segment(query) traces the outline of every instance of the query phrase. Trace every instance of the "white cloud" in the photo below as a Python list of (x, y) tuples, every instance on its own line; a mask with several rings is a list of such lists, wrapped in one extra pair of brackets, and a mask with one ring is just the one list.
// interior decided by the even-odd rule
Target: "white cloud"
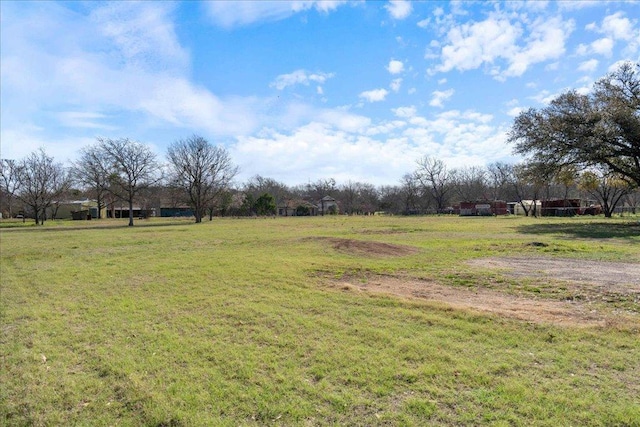
[(634, 29), (634, 24), (628, 18), (627, 19), (621, 11), (605, 17), (602, 22), (601, 31), (605, 34), (609, 35), (616, 40), (632, 40), (637, 37), (637, 30)]
[(347, 1), (345, 0), (322, 0), (318, 1), (308, 0), (302, 1), (210, 1), (203, 4), (211, 21), (218, 26), (229, 29), (236, 27), (248, 25), (259, 22), (272, 22), (285, 19), (297, 13), (303, 12), (312, 9), (325, 13), (331, 12)]
[(554, 93), (547, 90), (543, 90), (537, 94), (530, 97), (532, 99), (536, 101), (541, 104), (548, 104), (554, 99), (558, 96), (558, 93)]
[(579, 55), (597, 54), (609, 57), (612, 55), (615, 44), (619, 41), (624, 43), (623, 53), (627, 55), (634, 55), (640, 47), (640, 28), (637, 27), (637, 20), (631, 20), (624, 16), (624, 12), (618, 12), (604, 17), (599, 27), (595, 22), (587, 25), (586, 29), (602, 34), (604, 36), (588, 44), (580, 44), (575, 52)]
[[(263, 109), (262, 101), (249, 97), (218, 97), (206, 88), (192, 83), (186, 78), (190, 74), (188, 53), (178, 42), (172, 22), (172, 8), (165, 3), (133, 2), (100, 4), (89, 13), (89, 18), (54, 3), (45, 3), (32, 7), (11, 8), (3, 6), (2, 51), (2, 104), (12, 106), (9, 113), (3, 108), (2, 130), (18, 129), (26, 117), (30, 117), (36, 126), (46, 126), (51, 135), (62, 125), (66, 134), (75, 134), (87, 129), (136, 129), (169, 126), (227, 136), (252, 132)], [(35, 25), (37, 32), (26, 22)]]
[(393, 80), (392, 80), (390, 84), (390, 88), (395, 92), (397, 93), (400, 90), (403, 79), (402, 78), (398, 78)]
[(432, 98), (430, 102), (429, 101), (429, 105), (442, 108), (445, 105), (442, 103), (448, 99), (455, 93), (455, 89), (448, 89), (450, 90), (440, 91), (436, 91), (432, 92)]
[(591, 47), (591, 52), (602, 55), (607, 57), (611, 56), (614, 44), (613, 40), (607, 37), (596, 40), (590, 44), (590, 49)]
[(416, 25), (421, 28), (425, 28), (424, 29), (428, 28), (431, 22), (431, 20), (430, 18), (426, 18), (426, 19), (419, 21)]
[(145, 69), (175, 67), (180, 69), (188, 65), (189, 59), (188, 53), (180, 45), (170, 16), (173, 11), (172, 5), (168, 3), (144, 3), (123, 2), (119, 3), (108, 3), (92, 11), (90, 19), (100, 33), (112, 41), (114, 48), (110, 53), (120, 56), (129, 63)]
[(392, 74), (398, 74), (404, 71), (404, 65), (402, 61), (395, 60), (391, 60), (387, 66), (387, 70)]
[(274, 87), (279, 90), (282, 90), (287, 87), (299, 84), (308, 85), (312, 82), (323, 84), (329, 79), (336, 75), (333, 73), (310, 73), (303, 69), (299, 69), (291, 73), (277, 76), (275, 80), (270, 85), (270, 87)]
[(508, 19), (492, 16), (484, 21), (452, 27), (447, 34), (447, 43), (442, 49), (441, 64), (437, 67), (437, 71), (447, 72), (455, 68), (462, 71), (478, 68), (484, 62), (491, 62), (500, 57), (506, 57), (515, 53), (515, 43), (522, 31), (519, 27), (511, 24)]
[(504, 74), (506, 76), (520, 76), (533, 64), (561, 57), (565, 52), (565, 42), (569, 35), (574, 30), (574, 25), (573, 21), (564, 21), (559, 17), (548, 19), (538, 18), (531, 27), (531, 31), (525, 47), (521, 48), (515, 55), (507, 59), (510, 63), (508, 68)]
[(514, 107), (508, 110), (506, 114), (512, 117), (514, 117), (518, 116), (521, 112), (525, 110), (523, 107), (516, 106), (518, 107)]
[[(273, 131), (257, 137), (242, 137), (231, 147), (230, 152), (243, 170), (250, 171), (260, 170), (264, 174), (289, 184), (298, 184), (302, 181), (311, 181), (333, 177), (339, 182), (344, 182), (349, 179), (369, 182), (376, 184), (394, 182), (411, 168), (418, 153), (403, 139), (383, 142), (362, 134), (354, 134), (338, 130), (323, 123), (313, 122), (300, 127), (289, 133)], [(291, 179), (300, 180), (296, 182)]]
[(98, 129), (113, 130), (117, 128), (102, 122), (109, 119), (108, 115), (93, 112), (75, 111), (66, 111), (55, 114), (63, 126), (75, 128), (87, 128)]
[(579, 72), (580, 71), (587, 72), (592, 72), (596, 70), (599, 63), (599, 61), (595, 59), (590, 59), (592, 60), (585, 61), (581, 63), (578, 67)]
[[(499, 80), (503, 80), (507, 77), (520, 76), (533, 64), (561, 57), (565, 51), (565, 41), (574, 28), (573, 20), (563, 21), (560, 17), (537, 19), (532, 22), (525, 20), (512, 22), (511, 17), (498, 13), (493, 13), (484, 21), (452, 25), (446, 36), (446, 42), (441, 51), (441, 63), (430, 72), (447, 72), (453, 69), (463, 71), (480, 68), (483, 64), (489, 66), (489, 72)], [(506, 68), (499, 65), (501, 61), (506, 62)], [(528, 34), (523, 40), (525, 29)]]
[(417, 111), (415, 106), (409, 106), (405, 107), (400, 107), (393, 109), (392, 110), (396, 117), (403, 118), (410, 118), (415, 116)]
[(390, 0), (388, 4), (384, 6), (392, 17), (398, 20), (402, 20), (406, 18), (411, 14), (412, 10), (412, 6), (410, 1), (406, 0)]
[(369, 102), (377, 102), (382, 101), (385, 99), (389, 92), (385, 89), (374, 89), (376, 90), (365, 91), (361, 93), (360, 92), (359, 98), (363, 98)]
[(415, 160), (428, 152), (451, 165), (485, 165), (485, 159), (505, 159), (511, 156), (511, 148), (506, 142), (506, 128), (489, 125), (493, 117), (471, 110), (462, 112), (457, 110), (442, 112), (431, 119), (415, 116), (415, 107), (409, 106), (392, 110), (398, 117), (409, 118), (409, 123), (403, 120), (382, 121), (351, 131), (340, 129), (319, 120), (305, 124), (288, 132), (266, 129), (258, 135), (241, 137), (230, 148), (231, 154), (246, 174), (246, 178), (258, 171), (262, 174), (292, 185), (333, 176), (340, 183), (349, 179), (369, 182), (377, 185), (395, 182), (403, 175), (415, 169)]

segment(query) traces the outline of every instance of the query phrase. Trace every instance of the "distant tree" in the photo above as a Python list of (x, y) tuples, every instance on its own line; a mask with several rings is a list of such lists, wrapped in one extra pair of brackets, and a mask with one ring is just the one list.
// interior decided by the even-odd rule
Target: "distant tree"
[[(217, 202), (220, 215), (225, 217), (231, 208), (233, 199), (233, 195), (231, 191), (227, 189), (221, 192), (218, 196)], [(213, 213), (211, 211), (210, 216), (211, 221)]]
[(127, 138), (115, 139), (98, 138), (99, 148), (110, 163), (112, 172), (109, 177), (110, 187), (113, 193), (122, 200), (127, 202), (129, 207), (129, 226), (133, 226), (133, 205), (137, 195), (146, 188), (159, 182), (161, 178), (159, 167), (156, 156), (149, 147), (138, 142), (132, 141)]
[(349, 214), (355, 214), (372, 213), (377, 209), (379, 202), (378, 190), (371, 183), (356, 182), (349, 180), (347, 183), (340, 186), (336, 194), (336, 198), (340, 204), (343, 212)]
[(315, 182), (306, 184), (305, 187), (305, 192), (311, 200), (316, 201), (320, 200), (326, 196), (333, 196), (338, 190), (336, 184), (335, 178), (330, 178), (328, 179), (322, 179)]
[(275, 215), (276, 211), (276, 206), (275, 199), (272, 195), (267, 193), (263, 193), (259, 198), (255, 200), (254, 206), (254, 210), (256, 214), (260, 216)]
[(399, 186), (395, 185), (386, 185), (378, 187), (379, 199), (379, 208), (386, 213), (397, 214), (403, 213), (401, 190)]
[(368, 214), (372, 214), (378, 210), (380, 202), (380, 192), (373, 184), (369, 183), (360, 183), (358, 190), (358, 200), (359, 204), (358, 208), (360, 213)]
[(515, 152), (532, 155), (535, 162), (554, 166), (574, 165), (579, 169), (597, 167), (601, 170), (614, 172), (623, 179), (640, 187), (640, 65), (627, 62), (621, 65), (618, 69), (599, 80), (594, 86), (594, 90), (588, 94), (581, 94), (574, 90), (566, 92), (557, 97), (546, 107), (539, 110), (533, 108), (523, 112), (515, 119), (509, 134), (509, 141), (515, 144)]
[(570, 191), (576, 187), (579, 175), (577, 168), (573, 165), (566, 165), (557, 172), (553, 178), (553, 182), (561, 186), (562, 190), (562, 198), (566, 200), (569, 198)]
[(357, 209), (358, 197), (358, 189), (359, 183), (350, 180), (341, 186), (340, 187), (340, 193), (338, 198), (342, 204), (343, 209), (344, 213), (350, 215), (354, 214)]
[(303, 205), (299, 205), (296, 209), (296, 216), (308, 216), (310, 215), (310, 211), (309, 207)]
[(101, 218), (102, 209), (106, 207), (107, 201), (107, 196), (111, 189), (111, 182), (110, 178), (114, 173), (112, 161), (105, 151), (99, 145), (93, 145), (82, 148), (79, 157), (72, 165), (71, 173), (73, 181), (85, 187), (96, 200), (98, 211), (98, 219)]
[(255, 208), (255, 204), (256, 200), (253, 195), (250, 192), (249, 194), (245, 194), (244, 198), (240, 207), (240, 211), (242, 215), (249, 216), (256, 215)]
[(174, 142), (168, 149), (167, 155), (171, 170), (171, 181), (184, 191), (188, 202), (194, 211), (196, 223), (200, 223), (208, 208), (212, 208), (216, 199), (223, 191), (227, 190), (231, 182), (238, 172), (238, 168), (233, 164), (227, 150), (222, 147), (214, 146), (201, 136), (193, 135), (192, 137)]
[(635, 215), (640, 207), (640, 187), (638, 187), (628, 193), (624, 198), (626, 206), (630, 209), (632, 215)]
[(276, 205), (283, 203), (287, 199), (291, 197), (291, 192), (288, 186), (271, 178), (256, 175), (251, 178), (243, 186), (245, 194), (251, 194), (256, 199), (265, 193), (271, 194), (274, 197)]
[(488, 183), (491, 189), (492, 199), (495, 200), (508, 200), (511, 196), (509, 186), (509, 182), (512, 166), (509, 164), (502, 162), (496, 162), (488, 165), (487, 169)]
[(421, 204), (421, 196), (424, 190), (415, 173), (413, 174), (406, 174), (401, 178), (400, 185), (400, 195), (403, 207), (402, 211), (405, 215), (414, 214), (421, 212), (423, 207)]
[(629, 183), (621, 178), (619, 174), (611, 173), (603, 173), (597, 170), (591, 170), (583, 173), (580, 178), (580, 187), (597, 200), (600, 204), (603, 212), (606, 218), (611, 218), (614, 211), (625, 195), (632, 193), (633, 188)]
[(488, 198), (487, 193), (487, 173), (483, 168), (475, 166), (464, 167), (453, 169), (451, 172), (451, 184), (453, 188), (453, 192), (457, 195), (459, 201), (468, 201), (483, 200)]
[(422, 187), (425, 193), (430, 194), (436, 205), (437, 212), (440, 213), (444, 211), (447, 206), (449, 198), (449, 194), (452, 188), (450, 184), (451, 176), (443, 161), (429, 156), (425, 156), (417, 161), (418, 167), (414, 175)]
[(1, 199), (0, 208), (2, 211), (7, 212), (10, 218), (14, 217), (13, 207), (13, 203), (17, 193), (20, 188), (20, 181), (19, 179), (21, 171), (21, 163), (10, 159), (0, 159), (0, 195)]
[(18, 173), (17, 178), (20, 183), (19, 190), (16, 195), (33, 213), (36, 224), (43, 224), (46, 217), (46, 211), (53, 203), (69, 186), (68, 174), (63, 165), (55, 162), (53, 157), (47, 155), (43, 149), (39, 149), (20, 161), (18, 168)]
[[(538, 216), (536, 201), (539, 199), (542, 189), (547, 181), (546, 172), (538, 165), (534, 163), (511, 164), (501, 163), (496, 165), (494, 170), (498, 175), (498, 179), (507, 187), (512, 198), (519, 204), (526, 216)], [(527, 202), (532, 200), (532, 205)]]

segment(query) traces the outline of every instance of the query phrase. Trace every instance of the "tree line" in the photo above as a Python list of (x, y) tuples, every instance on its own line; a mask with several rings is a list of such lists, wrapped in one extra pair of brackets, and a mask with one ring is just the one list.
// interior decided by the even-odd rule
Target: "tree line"
[(176, 206), (188, 204), (197, 222), (215, 215), (275, 215), (278, 209), (298, 215), (310, 214), (315, 204), (325, 196), (335, 198), (342, 214), (370, 214), (376, 212), (407, 215), (450, 212), (455, 204), (465, 201), (510, 201), (519, 203), (526, 214), (538, 215), (536, 204), (524, 203), (528, 200), (581, 198), (593, 200), (601, 206), (605, 216), (611, 216), (621, 202), (635, 210), (640, 200), (640, 64), (625, 63), (595, 83), (593, 91), (583, 95), (572, 89), (558, 96), (546, 108), (526, 110), (516, 117), (508, 136), (515, 153), (525, 156), (525, 160), (516, 164), (496, 162), (484, 167), (475, 166), (450, 168), (440, 159), (427, 155), (417, 160), (415, 169), (404, 175), (396, 185), (377, 186), (364, 182), (350, 181), (338, 184), (332, 177), (291, 187), (274, 179), (257, 175), (242, 183), (235, 182), (238, 171), (227, 150), (197, 135), (176, 141), (168, 147), (165, 162), (161, 162), (147, 145), (125, 138), (118, 139), (98, 138), (95, 144), (85, 147), (71, 165), (65, 166), (40, 149), (19, 160), (2, 159), (0, 163), (0, 212), (12, 218), (20, 210), (42, 224), (58, 201), (80, 196), (88, 197), (97, 201), (99, 217), (103, 209), (118, 200), (128, 205), (130, 227), (134, 224), (134, 203), (143, 204), (154, 198)]

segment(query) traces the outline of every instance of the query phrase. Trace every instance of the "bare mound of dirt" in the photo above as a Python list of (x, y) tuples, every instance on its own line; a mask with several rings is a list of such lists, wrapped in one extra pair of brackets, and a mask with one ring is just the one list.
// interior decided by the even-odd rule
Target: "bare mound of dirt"
[(471, 289), (441, 285), (431, 281), (419, 280), (408, 278), (389, 276), (376, 276), (368, 278), (365, 282), (357, 280), (343, 280), (335, 285), (344, 289), (357, 289), (362, 291), (388, 294), (442, 303), (457, 308), (466, 309), (508, 317), (535, 323), (548, 323), (560, 325), (583, 326), (603, 326), (607, 324), (607, 319), (586, 305), (571, 301), (554, 301), (524, 297), (506, 294), (491, 289)]
[(321, 239), (331, 245), (334, 249), (343, 253), (352, 254), (363, 256), (384, 257), (404, 256), (414, 254), (418, 252), (418, 249), (413, 247), (372, 241), (363, 241), (351, 239), (333, 238), (326, 237)]

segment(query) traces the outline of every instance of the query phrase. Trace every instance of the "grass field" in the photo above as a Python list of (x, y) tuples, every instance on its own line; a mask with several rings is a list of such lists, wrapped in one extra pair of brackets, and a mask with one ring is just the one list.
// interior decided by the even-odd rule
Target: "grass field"
[[(551, 277), (514, 276), (501, 269), (478, 268), (468, 261), (496, 257), (567, 259), (587, 265), (598, 262), (640, 263), (640, 224), (637, 219), (567, 218), (337, 217), (257, 219), (218, 219), (200, 224), (183, 221), (142, 220), (130, 229), (115, 221), (49, 222), (43, 227), (0, 224), (1, 324), (0, 425), (183, 426), (214, 425), (441, 425), (640, 426), (640, 293), (607, 293), (597, 286), (579, 285)], [(385, 277), (468, 292), (487, 292), (545, 303), (572, 304), (605, 321), (594, 324), (527, 321), (426, 298), (371, 292), (364, 286)]]

